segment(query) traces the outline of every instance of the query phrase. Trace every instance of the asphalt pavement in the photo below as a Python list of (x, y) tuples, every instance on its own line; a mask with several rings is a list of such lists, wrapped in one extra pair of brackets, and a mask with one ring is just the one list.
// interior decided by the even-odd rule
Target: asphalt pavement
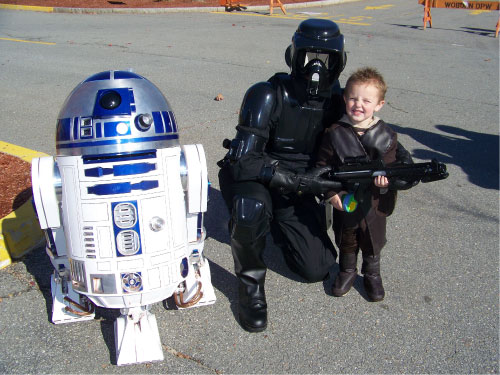
[[(117, 311), (98, 309), (95, 320), (57, 326), (50, 322), (51, 301), (50, 290), (51, 263), (41, 247), (0, 272), (0, 373), (302, 373), (499, 373), (499, 41), (494, 35), (499, 13), (464, 10), (432, 9), (433, 27), (423, 29), (423, 7), (415, 2), (371, 0), (288, 10), (287, 15), (252, 9), (240, 12), (197, 12), (148, 14), (67, 14), (0, 9), (0, 140), (55, 156), (55, 128), (57, 115), (66, 97), (77, 84), (92, 74), (106, 70), (132, 68), (158, 86), (172, 105), (179, 127), (182, 144), (202, 143), (206, 151), (209, 176), (213, 187), (205, 222), (208, 236), (205, 243), (217, 300), (214, 305), (188, 310), (171, 310), (161, 303), (154, 306), (165, 357), (163, 362), (116, 367), (113, 331)], [(389, 85), (386, 104), (379, 115), (394, 128), (417, 162), (435, 158), (447, 164), (451, 176), (443, 181), (418, 186), (399, 195), (396, 210), (388, 222), (388, 243), (382, 252), (382, 274), (387, 297), (381, 303), (368, 302), (359, 276), (353, 290), (343, 298), (334, 298), (329, 291), (333, 279), (308, 284), (288, 270), (278, 249), (269, 237), (265, 255), (268, 271), (266, 286), (269, 308), (269, 329), (253, 335), (241, 329), (236, 318), (237, 291), (226, 223), (228, 216), (219, 191), (217, 162), (226, 153), (220, 143), (235, 134), (239, 107), (247, 87), (287, 69), (283, 55), (299, 22), (307, 17), (323, 17), (337, 22), (346, 38), (347, 66), (340, 78), (342, 85), (353, 70), (366, 64), (379, 68)], [(223, 101), (213, 100), (220, 93)]]

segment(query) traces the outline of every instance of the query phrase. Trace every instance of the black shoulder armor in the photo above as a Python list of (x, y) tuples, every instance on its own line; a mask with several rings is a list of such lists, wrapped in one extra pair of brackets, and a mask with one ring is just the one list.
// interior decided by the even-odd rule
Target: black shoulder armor
[(245, 127), (261, 129), (267, 129), (269, 125), (269, 121), (274, 111), (276, 100), (276, 91), (270, 82), (259, 82), (248, 89), (244, 97), (240, 110), (238, 125)]
[(245, 94), (240, 110), (236, 136), (231, 141), (225, 140), (225, 147), (229, 149), (226, 159), (233, 162), (240, 159), (244, 155), (253, 151), (260, 153), (264, 151), (269, 135), (270, 122), (276, 106), (276, 91), (273, 85), (268, 82), (260, 82), (250, 87)]

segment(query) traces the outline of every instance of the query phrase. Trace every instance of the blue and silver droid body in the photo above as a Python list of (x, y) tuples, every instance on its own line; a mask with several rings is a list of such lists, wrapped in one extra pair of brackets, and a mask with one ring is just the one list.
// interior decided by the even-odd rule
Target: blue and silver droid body
[(58, 116), (56, 139), (57, 156), (33, 159), (32, 176), (34, 200), (39, 220), (47, 238), (47, 251), (55, 268), (52, 280), (53, 310), (52, 320), (55, 324), (93, 318), (93, 304), (106, 308), (120, 308), (123, 314), (115, 323), (117, 365), (162, 360), (163, 355), (155, 318), (149, 306), (173, 296), (180, 309), (214, 303), (215, 296), (210, 279), (209, 263), (203, 255), (204, 238), (203, 215), (207, 208), (208, 180), (204, 150), (201, 144), (180, 146), (177, 125), (169, 103), (156, 86), (140, 75), (127, 71), (106, 71), (92, 76), (79, 84), (67, 98)]

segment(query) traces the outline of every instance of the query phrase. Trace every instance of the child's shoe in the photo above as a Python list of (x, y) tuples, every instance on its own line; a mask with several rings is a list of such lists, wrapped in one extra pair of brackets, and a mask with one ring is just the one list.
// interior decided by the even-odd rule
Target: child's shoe
[(364, 286), (368, 297), (371, 301), (376, 302), (383, 300), (385, 296), (385, 291), (382, 283), (382, 279), (380, 273), (380, 255), (371, 255), (369, 256), (363, 256), (362, 272), (364, 275)]
[(332, 293), (335, 297), (339, 297), (343, 296), (348, 293), (352, 286), (357, 276), (357, 270), (356, 266), (357, 262), (357, 253), (343, 253), (341, 252), (339, 256), (339, 264), (340, 270), (334, 282), (332, 289)]

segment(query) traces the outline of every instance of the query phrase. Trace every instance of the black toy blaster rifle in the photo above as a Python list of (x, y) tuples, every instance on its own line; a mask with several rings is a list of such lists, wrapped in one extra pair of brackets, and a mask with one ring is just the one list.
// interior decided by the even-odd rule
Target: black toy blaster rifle
[(446, 165), (434, 159), (429, 162), (409, 164), (398, 164), (387, 166), (382, 160), (374, 161), (368, 161), (364, 158), (350, 158), (345, 160), (345, 164), (337, 169), (327, 173), (326, 178), (332, 181), (339, 182), (339, 186), (350, 193), (342, 197), (343, 207), (346, 212), (351, 212), (355, 210), (358, 203), (356, 193), (360, 185), (365, 185), (373, 183), (373, 179), (378, 176), (386, 176), (389, 180), (389, 189), (404, 190), (416, 185), (418, 182), (427, 183), (446, 179), (449, 175)]

